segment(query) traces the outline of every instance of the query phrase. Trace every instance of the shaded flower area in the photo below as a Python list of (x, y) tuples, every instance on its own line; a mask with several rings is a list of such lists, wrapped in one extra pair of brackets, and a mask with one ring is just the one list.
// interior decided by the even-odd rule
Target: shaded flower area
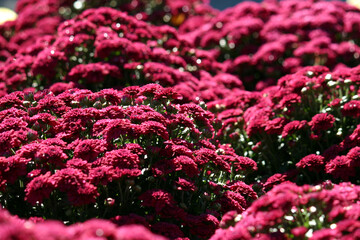
[[(107, 89), (94, 93), (88, 90), (69, 90), (57, 95), (47, 91), (31, 92), (13, 92), (0, 99), (1, 117), (0, 131), (1, 151), (0, 170), (1, 205), (12, 213), (22, 217), (38, 217), (46, 219), (58, 219), (68, 223), (74, 223), (96, 217), (107, 218), (120, 225), (132, 223), (141, 224), (171, 238), (189, 236), (200, 239), (210, 238), (219, 224), (218, 220), (226, 211), (233, 210), (242, 213), (257, 196), (256, 192), (244, 182), (247, 174), (257, 169), (256, 163), (251, 159), (238, 156), (230, 146), (220, 144), (214, 140), (214, 115), (195, 104), (177, 104), (171, 103), (180, 96), (171, 89), (154, 84), (142, 87), (128, 87), (121, 91)], [(168, 231), (162, 228), (168, 225)]]
[(271, 188), (277, 182), (291, 180), (301, 184), (319, 183), (329, 179), (336, 182), (343, 180), (359, 184), (359, 161), (357, 157), (358, 147), (359, 120), (358, 116), (359, 106), (359, 67), (351, 68), (344, 68), (331, 72), (325, 67), (316, 66), (303, 68), (294, 74), (282, 77), (276, 86), (269, 87), (260, 92), (243, 92), (221, 100), (208, 103), (210, 111), (217, 112), (217, 118), (224, 123), (217, 135), (220, 141), (230, 143), (238, 153), (254, 159), (258, 164), (259, 170), (256, 174), (255, 179), (260, 180), (268, 179), (264, 184), (264, 188)]

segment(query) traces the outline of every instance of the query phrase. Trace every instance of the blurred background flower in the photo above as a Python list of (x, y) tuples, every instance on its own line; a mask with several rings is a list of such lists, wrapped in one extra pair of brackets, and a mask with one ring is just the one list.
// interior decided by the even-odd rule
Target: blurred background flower
[[(237, 3), (244, 2), (241, 0), (228, 0), (224, 1), (220, 0), (211, 0), (211, 5), (215, 8), (222, 10), (229, 7), (236, 5)], [(11, 9), (15, 9), (14, 8), (16, 1), (17, 0), (0, 0), (0, 7), (6, 7)], [(360, 0), (347, 0), (350, 4), (360, 7)], [(252, 0), (255, 2), (261, 2), (261, 0)], [(346, 1), (345, 0), (341, 0), (344, 1)]]
[(12, 10), (8, 8), (0, 7), (0, 24), (1, 24), (9, 20), (15, 20), (17, 18), (17, 14)]
[(347, 0), (348, 3), (357, 7), (360, 8), (360, 0)]

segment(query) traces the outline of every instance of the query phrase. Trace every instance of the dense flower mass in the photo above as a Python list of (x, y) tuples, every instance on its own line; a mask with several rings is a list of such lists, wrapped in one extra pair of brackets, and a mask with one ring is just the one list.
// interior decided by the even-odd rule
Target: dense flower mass
[(206, 1), (198, 0), (183, 0), (179, 1), (161, 0), (138, 0), (100, 1), (92, 0), (88, 1), (78, 0), (69, 0), (65, 1), (55, 0), (18, 0), (16, 6), (16, 10), (18, 14), (18, 18), (14, 21), (8, 22), (0, 26), (1, 37), (0, 38), (0, 60), (2, 61), (17, 52), (21, 52), (25, 50), (24, 48), (32, 46), (30, 51), (34, 51), (40, 47), (37, 41), (39, 37), (51, 35), (56, 33), (57, 27), (64, 20), (73, 18), (87, 9), (102, 7), (111, 7), (122, 11), (134, 16), (136, 19), (150, 22), (157, 25), (168, 24), (177, 27), (183, 24), (191, 17), (196, 17), (205, 21), (215, 15), (217, 11), (211, 8)]
[[(258, 168), (253, 160), (236, 155), (229, 146), (221, 145), (214, 140), (214, 115), (194, 103), (178, 105), (172, 102), (180, 96), (171, 89), (162, 88), (154, 83), (143, 87), (128, 87), (121, 91), (106, 89), (94, 93), (88, 90), (69, 90), (57, 95), (47, 91), (31, 92), (15, 92), (7, 95), (0, 99), (1, 110), (0, 115), (4, 116), (0, 125), (0, 132), (3, 145), (1, 161), (1, 204), (12, 213), (22, 217), (38, 217), (63, 220), (70, 223), (95, 217), (112, 218), (127, 216), (142, 218), (146, 225), (171, 224), (179, 234), (173, 237), (182, 237), (186, 231), (200, 238), (209, 238), (217, 227), (219, 217), (228, 210), (234, 210), (240, 213), (257, 197), (256, 192), (248, 185), (244, 183), (246, 174)], [(195, 230), (203, 224), (207, 225), (207, 230), (202, 232)]]
[(37, 239), (41, 240), (44, 239), (62, 239), (66, 240), (79, 239), (103, 239), (126, 240), (165, 240), (166, 238), (152, 233), (143, 226), (137, 225), (133, 225), (118, 227), (109, 221), (97, 219), (90, 220), (83, 223), (76, 224), (66, 227), (61, 222), (55, 221), (44, 221), (41, 219), (33, 218), (26, 221), (10, 215), (6, 210), (0, 210), (0, 217), (1, 221), (0, 226), (0, 239)]
[(349, 183), (342, 183), (338, 185), (329, 182), (325, 182), (321, 185), (313, 186), (306, 185), (299, 187), (292, 183), (284, 183), (275, 187), (265, 195), (253, 203), (242, 215), (234, 214), (229, 214), (222, 219), (223, 225), (223, 229), (217, 230), (216, 234), (209, 239), (213, 240), (257, 239), (310, 239), (314, 240), (327, 239), (357, 239), (360, 233), (359, 229), (360, 225), (359, 216), (360, 211), (358, 202), (359, 202), (360, 188)]
[(189, 21), (184, 23), (180, 28), (189, 31), (185, 35), (202, 49), (216, 49), (218, 61), (223, 62), (223, 71), (237, 75), (242, 79), (247, 89), (254, 89), (261, 90), (270, 85), (274, 85), (277, 79), (286, 74), (293, 73), (303, 66), (316, 65), (324, 65), (332, 69), (344, 64), (350, 67), (354, 67), (358, 65), (360, 53), (359, 43), (359, 25), (360, 13), (358, 9), (339, 1), (298, 1), (286, 0), (284, 1), (265, 1), (261, 3), (250, 2), (243, 2), (218, 14), (200, 27), (194, 25)]
[(16, 7), (19, 17), (0, 26), (0, 239), (121, 239), (136, 240), (151, 239), (190, 240), (287, 239), (360, 239), (360, 218), (360, 120), (360, 65), (360, 10), (343, 2), (314, 0), (265, 0), (261, 3), (245, 2), (221, 12), (210, 7), (208, 0), (19, 0)]
[(112, 87), (123, 87), (131, 85), (143, 85), (147, 83), (157, 83), (163, 86), (173, 86), (176, 90), (184, 95), (184, 100), (196, 102), (200, 99), (206, 101), (219, 99), (234, 91), (243, 89), (243, 83), (235, 76), (220, 72), (221, 68), (220, 64), (216, 62), (214, 54), (208, 51), (199, 50), (185, 38), (178, 34), (174, 28), (167, 26), (153, 26), (123, 12), (109, 8), (88, 9), (72, 19), (62, 22), (58, 28), (56, 35), (40, 37), (30, 46), (20, 46), (14, 56), (8, 58), (1, 67), (0, 81), (3, 85), (0, 94), (3, 95), (7, 92), (24, 89), (31, 87), (38, 89), (49, 88), (54, 92), (58, 92), (75, 87), (97, 90)]
[(259, 169), (256, 176), (261, 176), (263, 180), (273, 174), (283, 174), (284, 179), (308, 184), (321, 181), (326, 179), (351, 181), (358, 184), (359, 163), (356, 158), (349, 158), (345, 155), (359, 144), (358, 139), (359, 120), (356, 111), (359, 87), (359, 67), (351, 68), (342, 68), (331, 73), (326, 67), (306, 67), (293, 75), (287, 75), (279, 80), (277, 86), (269, 87), (260, 92), (243, 92), (224, 99), (208, 103), (211, 111), (218, 112), (216, 117), (224, 123), (217, 135), (222, 142), (229, 142), (238, 153), (252, 158), (258, 163)]

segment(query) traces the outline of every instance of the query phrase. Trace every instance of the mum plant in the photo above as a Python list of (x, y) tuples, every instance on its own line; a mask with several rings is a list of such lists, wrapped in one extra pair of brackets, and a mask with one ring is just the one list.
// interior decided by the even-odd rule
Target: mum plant
[(150, 22), (153, 24), (160, 25), (168, 24), (177, 27), (179, 26), (192, 16), (206, 19), (216, 14), (217, 11), (211, 8), (208, 3), (201, 0), (163, 1), (132, 0), (106, 1), (60, 0), (19, 0), (16, 4), (16, 11), (19, 17), (14, 21), (9, 21), (0, 26), (0, 62), (4, 60), (15, 53), (21, 48), (26, 47), (36, 42), (38, 38), (48, 35), (55, 35), (59, 24), (80, 14), (84, 11), (91, 8), (107, 7), (111, 7), (134, 16), (139, 20)]
[(303, 184), (317, 183), (327, 179), (351, 181), (358, 184), (359, 162), (357, 155), (358, 148), (359, 110), (358, 92), (359, 67), (353, 68), (341, 68), (331, 73), (326, 67), (316, 66), (304, 68), (296, 73), (279, 79), (277, 86), (269, 87), (260, 92), (244, 92), (230, 97), (226, 99), (209, 103), (209, 108), (214, 111), (220, 111), (217, 116), (224, 123), (217, 135), (222, 142), (230, 142), (236, 151), (257, 161), (259, 170), (254, 177), (259, 180), (272, 176), (266, 184), (271, 188), (276, 181), (292, 180)]
[(192, 22), (186, 22), (179, 28), (188, 31), (183, 35), (193, 41), (195, 45), (203, 49), (210, 49), (217, 52), (217, 60), (223, 63), (223, 70), (228, 73), (235, 74), (241, 79), (248, 90), (261, 90), (270, 85), (275, 85), (277, 80), (286, 74), (294, 73), (303, 66), (322, 65), (326, 66), (332, 70), (339, 64), (344, 64), (350, 67), (354, 67), (358, 65), (360, 51), (359, 44), (359, 24), (360, 14), (359, 9), (340, 1), (320, 1), (308, 0), (304, 1), (289, 0), (285, 1), (264, 1), (260, 3), (246, 1), (221, 12), (200, 27), (191, 28)]
[(211, 52), (196, 49), (185, 39), (178, 34), (175, 29), (168, 26), (153, 26), (112, 8), (99, 8), (87, 10), (70, 20), (63, 22), (58, 28), (57, 35), (47, 36), (38, 38), (36, 42), (18, 50), (17, 53), (7, 59), (4, 65), (0, 66), (1, 71), (0, 78), (2, 95), (9, 91), (20, 90), (31, 87), (37, 90), (47, 88), (56, 93), (75, 87), (88, 89), (96, 91), (106, 88), (120, 88), (132, 85), (143, 85), (149, 83), (157, 83), (163, 86), (172, 86), (185, 97), (183, 101), (199, 102), (199, 99), (208, 101), (218, 99), (230, 93), (244, 88), (241, 81), (237, 77), (220, 72), (220, 68)]
[(57, 95), (47, 91), (31, 92), (15, 92), (7, 95), (0, 99), (1, 116), (0, 131), (1, 152), (0, 165), (1, 173), (0, 177), (1, 205), (12, 213), (24, 218), (35, 217), (61, 220), (69, 224), (93, 218), (110, 218), (120, 225), (132, 223), (142, 224), (161, 234), (171, 238), (188, 236), (192, 239), (204, 239), (210, 237), (218, 226), (218, 220), (226, 211), (233, 210), (241, 213), (257, 196), (254, 190), (244, 182), (247, 174), (257, 169), (256, 163), (249, 158), (237, 156), (230, 146), (220, 144), (214, 140), (214, 124), (218, 127), (213, 115), (196, 104), (175, 104), (174, 100), (180, 96), (171, 89), (166, 89), (154, 83), (143, 87), (128, 87), (121, 91), (106, 89), (94, 93), (89, 90), (69, 90)]

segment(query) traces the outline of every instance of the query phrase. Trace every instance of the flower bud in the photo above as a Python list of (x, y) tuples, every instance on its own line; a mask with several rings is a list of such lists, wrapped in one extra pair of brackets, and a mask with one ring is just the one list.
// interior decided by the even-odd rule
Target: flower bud
[(93, 105), (93, 107), (97, 109), (101, 109), (102, 107), (102, 105), (100, 101), (96, 101)]
[(115, 202), (115, 199), (111, 198), (107, 198), (105, 202), (105, 205), (108, 206), (114, 206)]
[(30, 107), (31, 103), (30, 101), (23, 101), (23, 106), (27, 108)]
[(136, 191), (135, 192), (139, 193), (143, 190), (142, 189), (140, 185), (136, 185), (132, 188)]

